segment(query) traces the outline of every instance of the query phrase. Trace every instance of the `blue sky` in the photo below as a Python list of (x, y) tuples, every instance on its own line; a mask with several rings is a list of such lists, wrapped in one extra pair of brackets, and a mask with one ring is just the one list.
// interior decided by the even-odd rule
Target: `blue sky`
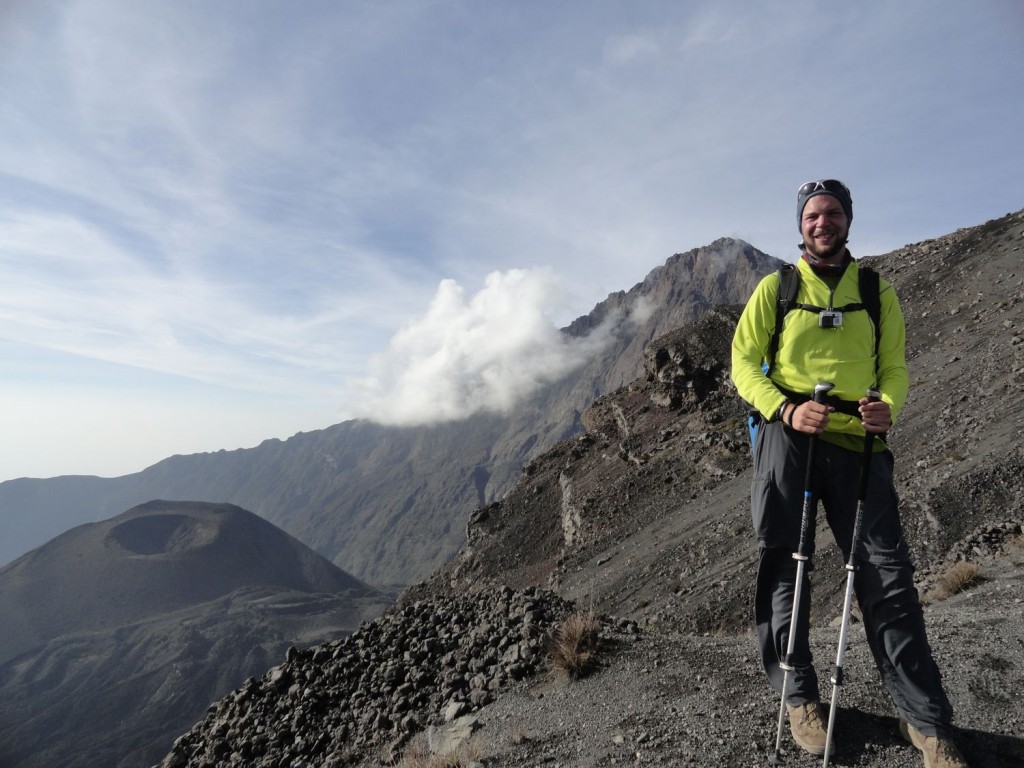
[(22, 0), (0, 5), (0, 438), (0, 477), (133, 473), (171, 454), (246, 447), (363, 415), (406, 424), (513, 405), (536, 384), (565, 374), (591, 349), (567, 346), (555, 331), (614, 291), (628, 289), (671, 255), (732, 235), (784, 259), (796, 255), (795, 188), (804, 180), (835, 175), (850, 184), (856, 210), (850, 245), (856, 256), (881, 253), (1024, 207), (1024, 98), (1024, 5), (1014, 0), (828, 3), (417, 0), (368, 2), (236, 0)]

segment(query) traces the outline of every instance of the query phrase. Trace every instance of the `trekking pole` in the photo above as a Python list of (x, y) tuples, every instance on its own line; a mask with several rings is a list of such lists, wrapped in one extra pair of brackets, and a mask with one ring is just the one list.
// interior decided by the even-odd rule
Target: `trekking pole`
[[(847, 574), (846, 585), (836, 661), (831, 680), (833, 685), (827, 729), (823, 767), (828, 768), (838, 698), (839, 688), (843, 683), (843, 661), (847, 645), (852, 603), (854, 580), (856, 570), (855, 557), (860, 538), (863, 514), (868, 485), (870, 465), (874, 444), (875, 433), (866, 432), (862, 458), (862, 468), (850, 552), (845, 568)], [(875, 401), (880, 400), (880, 393), (873, 389), (867, 389), (868, 400)]]
[[(813, 522), (815, 502), (812, 489), (813, 470), (818, 437), (812, 434), (809, 439), (799, 542), (797, 551), (792, 554), (793, 559), (797, 561), (797, 567), (794, 586), (793, 601), (785, 658), (779, 663), (784, 672), (784, 676), (774, 757), (770, 760), (773, 765), (781, 765), (781, 743), (788, 689), (789, 673), (794, 669), (792, 657), (795, 651), (796, 631), (805, 567), (810, 558), (807, 550), (813, 539)], [(815, 387), (812, 400), (817, 403), (822, 403), (827, 395), (835, 386), (829, 382), (820, 382)]]

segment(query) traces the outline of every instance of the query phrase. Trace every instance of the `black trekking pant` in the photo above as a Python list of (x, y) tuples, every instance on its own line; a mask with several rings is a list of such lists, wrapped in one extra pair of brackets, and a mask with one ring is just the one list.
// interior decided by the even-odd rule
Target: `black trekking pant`
[[(913, 580), (913, 568), (900, 526), (897, 497), (892, 480), (893, 456), (888, 451), (873, 454), (853, 587), (863, 616), (867, 640), (885, 687), (903, 718), (925, 735), (950, 736), (952, 711), (928, 643), (922, 610)], [(774, 689), (781, 695), (784, 673), (779, 664), (787, 649), (797, 562), (792, 556), (798, 546), (807, 468), (808, 436), (774, 422), (761, 426), (754, 452), (754, 476), (752, 484), (752, 518), (759, 542), (760, 557), (755, 594), (755, 617), (762, 664)], [(848, 561), (860, 484), (861, 454), (818, 440), (813, 471), (813, 493), (825, 509), (827, 522), (843, 554), (844, 561)], [(793, 663), (788, 686), (788, 703), (794, 705), (821, 698), (808, 638), (810, 598), (809, 583), (803, 587)]]

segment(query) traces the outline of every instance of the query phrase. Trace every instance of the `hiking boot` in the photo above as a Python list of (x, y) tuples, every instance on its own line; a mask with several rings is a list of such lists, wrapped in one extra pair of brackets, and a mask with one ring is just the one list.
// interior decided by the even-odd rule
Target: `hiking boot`
[[(814, 755), (821, 756), (825, 754), (827, 735), (827, 712), (820, 702), (815, 700), (801, 705), (793, 706), (787, 704), (792, 735), (795, 742), (806, 751)], [(834, 753), (834, 743), (830, 749), (830, 755)]]
[(900, 732), (904, 739), (920, 750), (923, 755), (925, 768), (968, 768), (968, 765), (956, 746), (951, 739), (935, 736), (926, 736), (901, 718), (899, 725)]

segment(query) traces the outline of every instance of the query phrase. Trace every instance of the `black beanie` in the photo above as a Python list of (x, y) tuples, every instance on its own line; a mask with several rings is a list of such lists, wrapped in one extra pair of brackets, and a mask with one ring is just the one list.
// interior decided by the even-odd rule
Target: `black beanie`
[(822, 194), (827, 194), (837, 198), (847, 217), (847, 224), (851, 223), (853, 218), (852, 199), (849, 189), (840, 181), (833, 179), (825, 179), (805, 183), (798, 189), (797, 208), (798, 229), (802, 230), (802, 215), (805, 205), (812, 197)]

